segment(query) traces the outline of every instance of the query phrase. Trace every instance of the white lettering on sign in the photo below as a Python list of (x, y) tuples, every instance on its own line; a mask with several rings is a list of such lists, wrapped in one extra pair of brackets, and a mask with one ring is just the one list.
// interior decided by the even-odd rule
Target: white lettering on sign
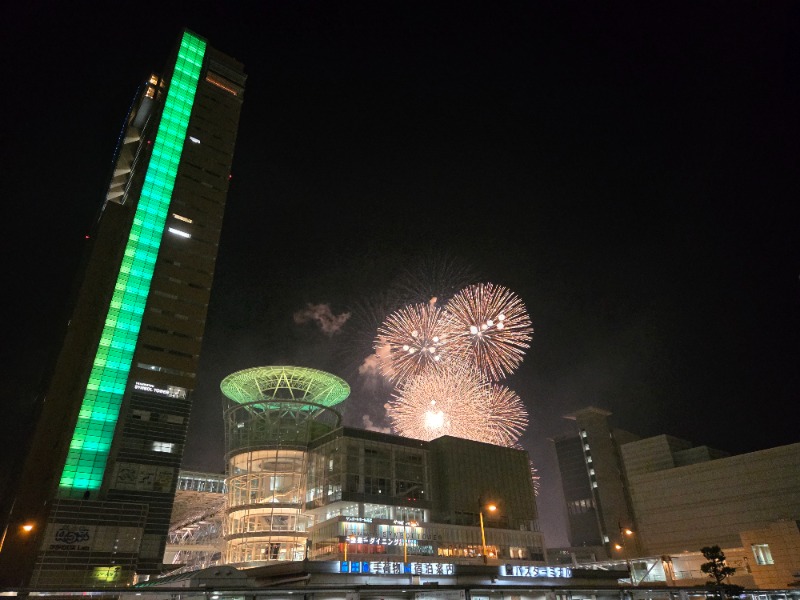
[(568, 567), (535, 566), (531, 565), (504, 565), (503, 570), (505, 576), (526, 577), (551, 578), (572, 578), (572, 569)]
[(340, 572), (347, 573), (359, 573), (383, 575), (410, 574), (415, 575), (454, 575), (455, 571), (454, 564), (450, 563), (426, 563), (414, 562), (408, 563), (384, 561), (361, 562), (353, 561), (343, 561), (339, 563), (340, 565)]
[(373, 522), (372, 518), (352, 517), (345, 517), (345, 521), (348, 522), (354, 522), (371, 523)]
[[(388, 538), (369, 536), (348, 536), (345, 541), (351, 544), (379, 545), (390, 546), (401, 546), (405, 544), (402, 538)], [(405, 545), (410, 546), (417, 546), (417, 540), (406, 540)]]
[(134, 386), (134, 390), (166, 396), (173, 398), (186, 398), (187, 393), (186, 389), (176, 386), (169, 386), (166, 388), (158, 387), (153, 384), (144, 382), (136, 381)]

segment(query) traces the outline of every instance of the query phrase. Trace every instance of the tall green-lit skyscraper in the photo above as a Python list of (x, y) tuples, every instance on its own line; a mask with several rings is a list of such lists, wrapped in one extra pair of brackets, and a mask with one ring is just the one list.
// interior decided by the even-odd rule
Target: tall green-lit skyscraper
[(16, 490), (0, 551), (0, 585), (39, 587), (125, 585), (135, 577), (160, 574), (172, 504), (187, 431), (192, 394), (204, 330), (246, 78), (241, 63), (211, 48), (202, 37), (185, 30), (163, 74), (151, 76), (137, 93), (119, 141), (106, 198), (92, 235), (76, 289), (70, 322), (44, 394), (40, 418)]

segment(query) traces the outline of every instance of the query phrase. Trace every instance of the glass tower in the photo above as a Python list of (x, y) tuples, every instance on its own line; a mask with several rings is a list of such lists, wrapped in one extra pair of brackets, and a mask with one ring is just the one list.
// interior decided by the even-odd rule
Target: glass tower
[(152, 75), (138, 90), (119, 139), (107, 192), (88, 245), (72, 304), (71, 318), (43, 395), (39, 422), (15, 490), (15, 497), (0, 548), (0, 584), (31, 587), (123, 585), (138, 577), (160, 573), (172, 505), (182, 455), (214, 270), (246, 78), (241, 64), (209, 46), (205, 39), (185, 29), (162, 75)]

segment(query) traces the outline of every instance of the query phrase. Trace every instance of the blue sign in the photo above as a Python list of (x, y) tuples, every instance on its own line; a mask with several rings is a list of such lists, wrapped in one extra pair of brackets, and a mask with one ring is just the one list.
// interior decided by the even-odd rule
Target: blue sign
[(340, 573), (363, 573), (370, 574), (370, 562), (350, 561), (340, 561)]

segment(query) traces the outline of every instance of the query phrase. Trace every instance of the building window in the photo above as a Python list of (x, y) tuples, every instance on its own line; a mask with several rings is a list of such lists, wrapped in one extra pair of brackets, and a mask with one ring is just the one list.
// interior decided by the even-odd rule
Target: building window
[(172, 443), (154, 441), (152, 444), (152, 450), (156, 452), (173, 453), (174, 451), (174, 444)]
[(768, 544), (753, 544), (751, 546), (757, 565), (766, 565), (775, 564)]

